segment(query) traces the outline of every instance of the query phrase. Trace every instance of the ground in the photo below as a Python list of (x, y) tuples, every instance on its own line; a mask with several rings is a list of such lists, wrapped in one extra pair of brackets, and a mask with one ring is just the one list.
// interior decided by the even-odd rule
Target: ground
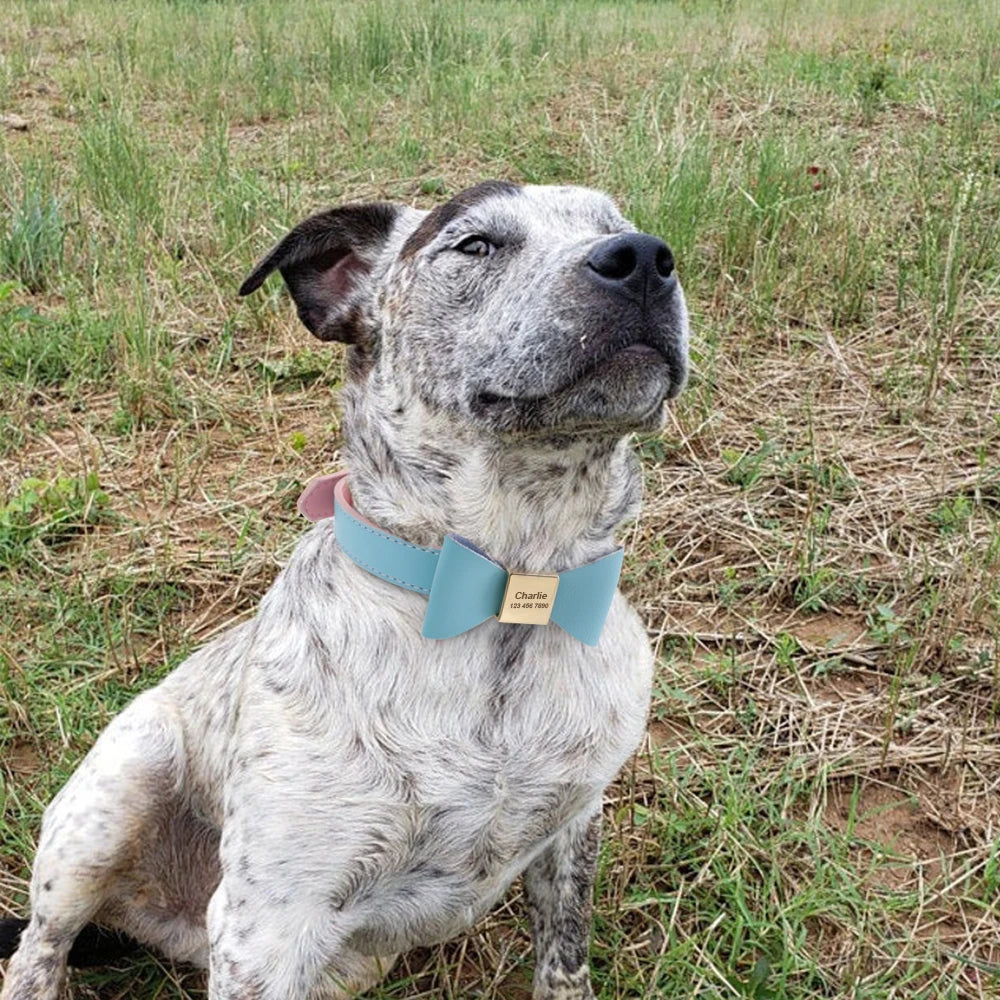
[[(0, 49), (0, 607), (0, 911), (21, 912), (40, 812), (106, 722), (199, 643), (251, 613), (303, 528), (293, 504), (306, 479), (338, 467), (340, 349), (310, 340), (278, 286), (244, 303), (234, 293), (256, 258), (292, 223), (324, 205), (379, 197), (426, 207), (481, 179), (587, 184), (608, 190), (639, 225), (671, 243), (692, 311), (694, 374), (661, 433), (637, 440), (647, 487), (641, 518), (626, 528), (623, 587), (644, 620), (659, 660), (648, 740), (608, 796), (592, 958), (600, 997), (984, 999), (1000, 992), (1000, 626), (1000, 158), (1000, 13), (992, 0), (791, 5), (777, 1), (382, 3), (11, 0)], [(465, 940), (408, 956), (378, 997), (527, 997), (531, 954), (518, 893)], [(147, 959), (77, 978), (80, 997), (203, 996), (200, 976)]]

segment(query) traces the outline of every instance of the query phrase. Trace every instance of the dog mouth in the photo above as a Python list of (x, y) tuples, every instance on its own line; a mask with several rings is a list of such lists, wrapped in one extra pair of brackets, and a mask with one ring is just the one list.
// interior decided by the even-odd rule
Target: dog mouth
[[(553, 389), (536, 393), (505, 394), (488, 389), (481, 390), (473, 396), (473, 411), (479, 413), (506, 408), (521, 410), (537, 409), (558, 399), (586, 392), (589, 384), (604, 381), (619, 382), (623, 379), (631, 380), (642, 375), (667, 377), (669, 383), (664, 394), (658, 398), (658, 404), (677, 395), (683, 386), (685, 375), (684, 366), (672, 359), (663, 348), (647, 342), (636, 342), (626, 344), (584, 364)], [(599, 388), (595, 385), (592, 390), (599, 393)]]
[(572, 296), (575, 286), (568, 287), (566, 304), (553, 305), (551, 326), (535, 328), (511, 349), (506, 367), (492, 363), (488, 377), (469, 387), (465, 411), (475, 420), (499, 433), (576, 432), (611, 434), (653, 429), (663, 423), (665, 402), (677, 396), (685, 385), (688, 369), (688, 333), (687, 310), (680, 287), (675, 282), (648, 303), (625, 302), (623, 296), (602, 295), (578, 300)]

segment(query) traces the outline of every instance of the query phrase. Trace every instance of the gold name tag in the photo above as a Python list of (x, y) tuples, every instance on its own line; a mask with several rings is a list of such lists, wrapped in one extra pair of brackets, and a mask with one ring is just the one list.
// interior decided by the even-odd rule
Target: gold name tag
[(510, 573), (500, 610), (497, 616), (500, 622), (544, 625), (548, 624), (557, 589), (559, 580), (557, 575), (534, 575)]

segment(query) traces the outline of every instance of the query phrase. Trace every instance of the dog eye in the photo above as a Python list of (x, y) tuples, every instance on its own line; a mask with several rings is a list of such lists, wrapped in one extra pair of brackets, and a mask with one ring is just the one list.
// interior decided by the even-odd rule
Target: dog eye
[(498, 246), (485, 237), (480, 235), (473, 235), (464, 239), (452, 248), (466, 255), (482, 257), (488, 257), (493, 255), (497, 249)]

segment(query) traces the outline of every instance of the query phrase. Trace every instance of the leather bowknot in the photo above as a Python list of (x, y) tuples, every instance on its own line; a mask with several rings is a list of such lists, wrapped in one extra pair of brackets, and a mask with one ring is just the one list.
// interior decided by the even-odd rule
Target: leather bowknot
[[(354, 508), (344, 472), (311, 480), (298, 501), (299, 511), (313, 521), (334, 515), (336, 536), (341, 549), (360, 567), (384, 580), (429, 596), (421, 633), (427, 638), (438, 639), (450, 638), (475, 627), (500, 611), (509, 574), (501, 565), (466, 540), (456, 535), (446, 535), (441, 549), (417, 546), (377, 528)], [(549, 620), (588, 645), (597, 644), (618, 583), (624, 552), (620, 547), (598, 560), (560, 573)]]

